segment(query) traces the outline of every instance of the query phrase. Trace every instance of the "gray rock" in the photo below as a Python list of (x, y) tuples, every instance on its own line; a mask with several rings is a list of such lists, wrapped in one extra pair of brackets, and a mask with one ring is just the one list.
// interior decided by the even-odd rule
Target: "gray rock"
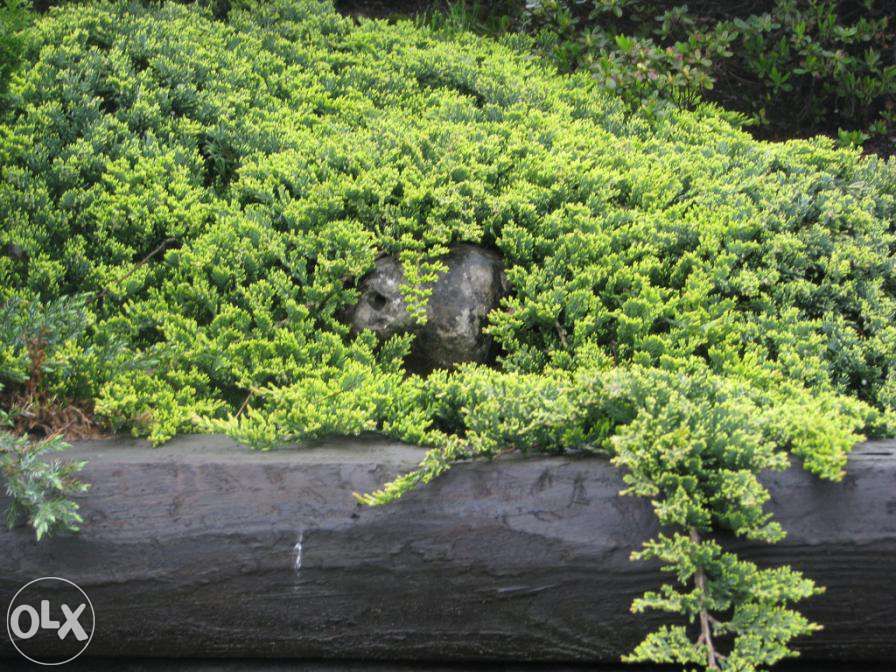
[(492, 339), (482, 333), (489, 312), (498, 306), (500, 299), (507, 292), (501, 258), (495, 253), (475, 245), (462, 244), (453, 246), (443, 260), (447, 268), (434, 284), (427, 308), (427, 323), (419, 326), (411, 317), (401, 291), (404, 278), (400, 263), (393, 256), (377, 259), (376, 268), (361, 281), (361, 298), (348, 317), (355, 332), (368, 328), (383, 339), (398, 334), (412, 332), (417, 336), (406, 366), (412, 371), (427, 372), (437, 368), (450, 368), (461, 362), (487, 362), (491, 356)]
[(415, 327), (415, 323), (401, 294), (401, 288), (403, 281), (403, 273), (399, 262), (391, 256), (376, 259), (375, 269), (363, 279), (360, 286), (361, 296), (350, 317), (354, 331), (368, 329), (376, 333), (379, 338), (385, 339), (397, 334), (407, 332)]

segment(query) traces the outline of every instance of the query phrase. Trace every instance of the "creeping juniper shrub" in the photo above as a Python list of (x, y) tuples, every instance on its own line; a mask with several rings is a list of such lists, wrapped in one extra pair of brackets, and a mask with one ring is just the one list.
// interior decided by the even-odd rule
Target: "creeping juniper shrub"
[(11, 76), (20, 63), (23, 53), (27, 46), (27, 29), (30, 25), (33, 17), (29, 0), (0, 0), (0, 115), (4, 106), (5, 96)]
[(0, 431), (0, 469), (6, 484), (6, 494), (11, 498), (6, 513), (6, 523), (11, 529), (23, 519), (33, 528), (38, 541), (47, 535), (62, 531), (77, 532), (83, 520), (79, 512), (79, 506), (70, 497), (87, 491), (90, 486), (78, 480), (77, 474), (87, 463), (83, 461), (71, 462), (48, 458), (49, 453), (62, 451), (67, 447), (59, 435), (35, 442)]
[[(796, 459), (823, 478), (840, 478), (851, 446), (864, 435), (892, 435), (896, 384), (896, 282), (894, 278), (896, 164), (863, 158), (824, 139), (774, 144), (756, 142), (709, 108), (652, 118), (632, 114), (585, 75), (562, 76), (496, 42), (462, 33), (436, 33), (407, 23), (353, 22), (314, 0), (233, 3), (225, 20), (195, 5), (122, 3), (56, 8), (37, 21), (35, 59), (12, 81), (10, 110), (0, 128), (0, 248), (19, 252), (0, 256), (0, 299), (12, 310), (83, 296), (81, 330), (66, 332), (52, 366), (41, 370), (43, 396), (90, 409), (101, 426), (164, 441), (180, 432), (215, 429), (260, 448), (322, 436), (373, 431), (432, 447), (419, 469), (360, 499), (383, 503), (443, 472), (459, 459), (514, 448), (527, 453), (579, 451), (607, 454), (624, 471), (628, 494), (649, 498), (666, 530), (635, 555), (663, 560), (671, 581), (636, 601), (633, 610), (665, 609), (689, 624), (652, 632), (629, 658), (750, 671), (787, 656), (791, 638), (815, 629), (792, 605), (818, 589), (793, 569), (760, 569), (722, 548), (711, 534), (721, 528), (755, 541), (776, 542), (785, 532), (762, 508), (769, 495), (756, 476)], [(512, 291), (486, 325), (502, 352), (495, 369), (473, 364), (423, 377), (405, 374), (410, 335), (379, 343), (369, 331), (353, 336), (339, 315), (358, 298), (358, 283), (381, 253), (397, 254), (406, 271), (406, 294), (419, 315), (444, 250), (457, 241), (481, 243), (503, 253)], [(28, 351), (4, 337), (3, 394), (16, 399), (27, 389)]]

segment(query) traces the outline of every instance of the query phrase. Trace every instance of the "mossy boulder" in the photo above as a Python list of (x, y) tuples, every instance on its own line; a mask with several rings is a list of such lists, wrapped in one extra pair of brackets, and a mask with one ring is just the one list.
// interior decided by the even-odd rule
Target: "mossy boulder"
[(406, 364), (409, 370), (425, 373), (438, 368), (450, 369), (464, 362), (485, 363), (492, 358), (492, 339), (482, 332), (490, 312), (497, 308), (500, 300), (507, 291), (501, 258), (493, 252), (479, 246), (464, 244), (453, 246), (442, 261), (446, 269), (429, 288), (425, 319), (422, 324), (411, 315), (402, 292), (406, 284), (401, 264), (396, 258), (389, 256), (375, 260), (375, 269), (360, 282), (360, 301), (349, 313), (354, 331), (368, 329), (384, 340), (399, 334), (413, 334), (415, 339)]

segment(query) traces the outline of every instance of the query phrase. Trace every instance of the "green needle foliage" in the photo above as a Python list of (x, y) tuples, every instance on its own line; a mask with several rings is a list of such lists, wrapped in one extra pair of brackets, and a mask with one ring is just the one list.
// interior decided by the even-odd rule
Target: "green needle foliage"
[(18, 65), (27, 44), (27, 30), (31, 23), (32, 17), (29, 0), (0, 0), (0, 106), (4, 105), (9, 80), (12, 73)]
[[(129, 430), (159, 443), (185, 430), (223, 431), (260, 449), (321, 436), (375, 431), (433, 448), (417, 470), (360, 499), (371, 504), (387, 502), (446, 471), (457, 460), (514, 449), (527, 453), (596, 453), (609, 455), (625, 474), (628, 493), (650, 499), (665, 530), (635, 556), (661, 560), (670, 583), (636, 601), (632, 608), (669, 611), (672, 625), (648, 636), (630, 658), (746, 672), (765, 668), (790, 652), (789, 640), (814, 629), (793, 607), (818, 589), (793, 569), (759, 569), (726, 550), (719, 531), (770, 544), (785, 534), (763, 509), (769, 495), (757, 476), (798, 460), (822, 478), (840, 479), (850, 447), (864, 435), (893, 435), (896, 397), (895, 163), (863, 158), (824, 139), (776, 144), (756, 142), (709, 106), (657, 118), (634, 115), (585, 75), (561, 76), (506, 46), (463, 33), (437, 33), (408, 23), (352, 22), (315, 0), (239, 3), (215, 14), (194, 5), (127, 2), (64, 6), (37, 20), (26, 66), (13, 75), (0, 131), (0, 295), (18, 326), (2, 338), (0, 376), (8, 417), (22, 417), (21, 401), (33, 398), (86, 408), (104, 428)], [(419, 309), (446, 247), (459, 240), (483, 244), (503, 254), (512, 291), (486, 325), (501, 352), (495, 367), (468, 365), (422, 377), (404, 372), (410, 336), (379, 343), (370, 332), (353, 335), (339, 319), (379, 253), (397, 254), (406, 269), (406, 295)], [(44, 333), (23, 323), (34, 306), (77, 307), (77, 329), (58, 328), (39, 367), (21, 334)]]
[(46, 535), (61, 531), (76, 532), (83, 521), (77, 504), (70, 496), (85, 492), (90, 486), (77, 479), (77, 474), (87, 463), (83, 461), (71, 462), (48, 458), (48, 453), (63, 451), (67, 446), (59, 436), (34, 443), (25, 438), (17, 438), (4, 431), (0, 435), (0, 470), (6, 482), (6, 494), (11, 498), (6, 514), (7, 525), (12, 529), (23, 517), (34, 530), (38, 542)]

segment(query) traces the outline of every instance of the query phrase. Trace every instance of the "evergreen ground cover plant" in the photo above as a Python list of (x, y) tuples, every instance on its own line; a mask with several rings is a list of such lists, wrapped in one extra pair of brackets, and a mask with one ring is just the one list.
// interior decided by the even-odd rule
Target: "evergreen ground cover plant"
[[(760, 568), (726, 549), (721, 532), (772, 544), (786, 533), (763, 508), (770, 495), (757, 477), (797, 460), (821, 478), (840, 479), (851, 447), (864, 436), (892, 436), (896, 427), (896, 280), (895, 269), (896, 164), (834, 147), (826, 138), (777, 144), (754, 141), (710, 105), (657, 117), (633, 114), (584, 74), (563, 76), (497, 42), (462, 33), (442, 34), (406, 23), (352, 22), (316, 0), (233, 3), (227, 12), (169, 3), (82, 3), (57, 8), (16, 34), (25, 44), (22, 66), (12, 73), (0, 127), (0, 262), (2, 420), (20, 433), (92, 424), (106, 431), (130, 431), (159, 443), (183, 431), (221, 431), (261, 449), (327, 435), (374, 431), (432, 448), (417, 470), (360, 499), (371, 504), (388, 503), (462, 459), (504, 452), (606, 454), (622, 469), (629, 494), (648, 498), (664, 528), (634, 558), (660, 561), (670, 581), (636, 600), (632, 609), (669, 611), (669, 625), (648, 635), (626, 660), (680, 663), (690, 668), (759, 671), (790, 654), (789, 640), (817, 629), (794, 606), (821, 589), (791, 567)], [(397, 254), (405, 269), (407, 298), (422, 321), (428, 288), (450, 243), (485, 244), (504, 255), (511, 292), (485, 326), (501, 350), (495, 366), (468, 365), (419, 377), (403, 370), (411, 336), (379, 342), (367, 331), (354, 336), (340, 318), (378, 254)]]

